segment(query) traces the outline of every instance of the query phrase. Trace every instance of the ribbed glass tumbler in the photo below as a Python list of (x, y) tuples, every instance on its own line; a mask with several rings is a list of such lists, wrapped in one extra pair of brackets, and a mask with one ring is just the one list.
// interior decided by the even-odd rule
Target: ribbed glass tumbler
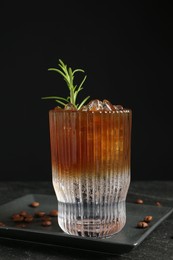
[(131, 130), (132, 120), (132, 113), (130, 109), (125, 109), (114, 111), (72, 111), (60, 109), (53, 109), (49, 111), (50, 139), (52, 167), (52, 180), (58, 203), (58, 221), (59, 225), (64, 232), (73, 235), (87, 237), (97, 237), (104, 238), (109, 237), (118, 232), (123, 228), (126, 222), (126, 198), (130, 183)]

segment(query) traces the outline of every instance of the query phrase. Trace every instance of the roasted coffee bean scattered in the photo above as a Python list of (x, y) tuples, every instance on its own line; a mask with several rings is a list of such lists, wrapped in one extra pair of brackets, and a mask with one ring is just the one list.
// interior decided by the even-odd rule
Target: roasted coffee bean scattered
[(160, 202), (156, 202), (156, 206), (161, 206), (161, 203)]
[(15, 214), (12, 216), (12, 220), (15, 222), (22, 222), (24, 219), (24, 217), (19, 214)]
[(28, 212), (26, 211), (21, 211), (20, 210), (19, 215), (25, 217), (28, 215)]
[[(21, 211), (16, 213), (11, 216), (11, 219), (16, 223), (16, 227), (25, 228), (27, 225), (28, 224), (32, 222), (35, 223), (39, 223), (43, 226), (45, 227), (53, 225), (52, 224), (52, 217), (54, 217), (58, 216), (58, 210), (54, 209), (48, 212), (50, 213), (43, 211), (35, 211), (31, 214), (30, 212), (32, 211), (21, 210)], [(40, 204), (40, 203), (36, 201), (33, 201), (32, 203), (27, 206), (29, 206), (35, 208), (41, 205)], [(5, 224), (1, 222), (0, 221), (0, 226), (4, 226)]]
[(24, 222), (29, 223), (33, 221), (34, 217), (32, 215), (28, 215), (24, 218)]
[(43, 215), (45, 216), (41, 217), (41, 220), (44, 221), (51, 221), (51, 217), (47, 215)]
[(42, 211), (37, 211), (39, 212), (35, 212), (35, 216), (38, 217), (42, 217), (46, 215), (46, 212)]
[(35, 208), (36, 207), (40, 206), (40, 203), (36, 201), (35, 201), (31, 203), (30, 206)]
[(49, 215), (53, 217), (59, 216), (58, 215), (58, 210), (57, 210), (53, 209), (55, 210), (50, 211)]
[(153, 218), (150, 214), (149, 216), (145, 216), (145, 217), (143, 221), (148, 223), (152, 221), (153, 219)]
[(0, 222), (0, 227), (2, 227), (7, 226), (2, 222)]
[(148, 223), (145, 222), (145, 221), (141, 221), (137, 223), (137, 228), (147, 228), (148, 227)]
[(42, 226), (47, 227), (52, 225), (52, 222), (47, 220), (48, 221), (43, 221), (42, 224)]
[(142, 199), (137, 199), (136, 202), (138, 204), (143, 204), (144, 203)]
[(15, 213), (10, 217), (13, 219), (20, 216), (20, 214), (19, 213)]

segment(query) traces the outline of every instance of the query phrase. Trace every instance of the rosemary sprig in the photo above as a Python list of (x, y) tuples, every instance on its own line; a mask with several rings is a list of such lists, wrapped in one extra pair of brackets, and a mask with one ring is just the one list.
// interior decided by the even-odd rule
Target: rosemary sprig
[(61, 97), (57, 96), (54, 96), (42, 97), (42, 99), (53, 99), (60, 104), (64, 106), (68, 103), (69, 103), (73, 104), (75, 108), (79, 110), (90, 97), (91, 96), (87, 96), (80, 104), (76, 104), (78, 93), (84, 88), (82, 87), (87, 77), (88, 76), (85, 76), (79, 86), (75, 85), (74, 84), (74, 74), (77, 72), (83, 72), (85, 71), (81, 69), (77, 69), (73, 70), (69, 67), (69, 69), (60, 58), (59, 60), (59, 65), (58, 63), (59, 68), (49, 68), (48, 71), (53, 71), (57, 72), (61, 75), (62, 75), (69, 89), (70, 95), (66, 98)]

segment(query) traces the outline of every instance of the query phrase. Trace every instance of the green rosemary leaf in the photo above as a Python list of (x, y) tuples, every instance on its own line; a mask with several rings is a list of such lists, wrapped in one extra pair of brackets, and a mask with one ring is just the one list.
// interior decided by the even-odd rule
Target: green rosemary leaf
[(84, 70), (80, 69), (76, 69), (73, 71), (73, 75), (77, 72), (84, 72)]
[(55, 100), (56, 102), (64, 106), (67, 104), (59, 100)]
[(87, 77), (86, 75), (79, 86), (79, 89), (83, 89), (81, 88), (85, 81)]
[[(87, 76), (85, 76), (79, 86), (75, 85), (74, 84), (74, 75), (76, 72), (80, 72), (84, 73), (84, 70), (82, 69), (78, 69), (72, 70), (72, 68), (67, 66), (60, 58), (59, 61), (59, 65), (58, 63), (59, 68), (49, 68), (48, 71), (53, 71), (57, 72), (61, 75), (62, 75), (69, 89), (70, 93), (70, 95), (66, 98), (54, 96), (44, 97), (41, 99), (56, 99), (54, 100), (64, 106), (68, 103), (70, 102), (72, 104), (78, 109), (88, 100), (89, 96), (82, 101), (80, 105), (76, 104), (77, 97), (79, 92), (83, 89), (83, 84), (85, 81)], [(62, 102), (65, 101), (66, 103)]]
[(86, 102), (90, 97), (91, 96), (87, 96), (81, 103), (78, 107), (78, 111), (84, 104), (85, 102), (86, 104)]
[(65, 78), (66, 76), (63, 72), (58, 69), (54, 68), (49, 68), (48, 71), (55, 71), (59, 73)]
[(68, 71), (67, 70), (67, 64), (66, 66), (60, 58), (59, 60), (59, 64), (58, 64), (61, 69), (65, 72), (66, 75)]
[(61, 100), (68, 101), (68, 99), (66, 98), (55, 96), (49, 96), (47, 97), (42, 97), (42, 99), (60, 99)]
[(69, 73), (68, 71), (69, 76), (69, 80), (71, 87), (73, 87), (74, 89), (73, 84), (73, 75), (72, 70), (73, 69), (69, 68)]

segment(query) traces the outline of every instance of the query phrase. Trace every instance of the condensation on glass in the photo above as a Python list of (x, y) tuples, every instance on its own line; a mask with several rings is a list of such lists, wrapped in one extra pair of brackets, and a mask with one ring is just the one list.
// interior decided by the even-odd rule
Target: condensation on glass
[(52, 177), (53, 185), (58, 201), (58, 222), (62, 230), (66, 233), (73, 235), (88, 237), (96, 237), (105, 238), (119, 232), (124, 226), (126, 222), (126, 197), (130, 183), (131, 169), (131, 136), (132, 114), (131, 110), (125, 109), (114, 111), (66, 111), (58, 109), (53, 109), (49, 111), (51, 155), (52, 165)]

